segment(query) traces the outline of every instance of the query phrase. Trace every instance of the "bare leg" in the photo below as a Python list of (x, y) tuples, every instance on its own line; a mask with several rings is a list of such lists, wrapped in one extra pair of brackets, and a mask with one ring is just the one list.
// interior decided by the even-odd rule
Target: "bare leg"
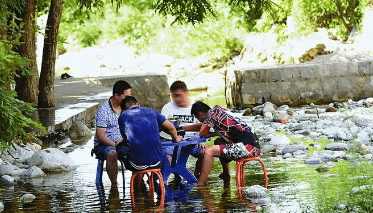
[(107, 155), (107, 157), (106, 162), (107, 160), (106, 167), (107, 173), (111, 181), (112, 185), (112, 186), (116, 186), (117, 184), (118, 166), (117, 157), (117, 152), (115, 151), (110, 151)]
[(225, 181), (230, 181), (230, 174), (229, 161), (228, 161), (224, 158), (223, 157), (219, 157), (219, 159), (221, 163), (223, 169), (222, 178)]
[(194, 174), (196, 178), (199, 178), (201, 170), (202, 164), (202, 162), (203, 156), (199, 156), (197, 159), (195, 169)]
[(220, 148), (218, 145), (214, 145), (212, 146), (206, 147), (205, 152), (203, 156), (201, 171), (199, 178), (197, 183), (195, 183), (195, 186), (204, 186), (208, 176), (212, 168), (213, 161), (213, 157), (216, 156), (221, 156)]

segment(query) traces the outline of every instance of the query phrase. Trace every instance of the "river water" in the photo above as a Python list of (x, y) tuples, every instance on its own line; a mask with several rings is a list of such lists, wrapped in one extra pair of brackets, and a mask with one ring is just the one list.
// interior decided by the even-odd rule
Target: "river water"
[[(105, 171), (103, 175), (103, 189), (100, 197), (95, 185), (95, 180), (97, 164), (97, 160), (90, 154), (93, 147), (93, 138), (73, 144), (69, 138), (62, 139), (58, 144), (51, 143), (49, 147), (61, 148), (74, 147), (73, 151), (68, 153), (69, 157), (75, 162), (77, 168), (69, 172), (56, 174), (49, 174), (45, 177), (32, 179), (21, 180), (14, 188), (0, 189), (0, 200), (4, 205), (4, 212), (130, 212), (135, 211), (132, 207), (129, 184), (131, 172), (125, 171), (125, 185), (123, 189), (121, 170), (118, 175), (118, 188), (111, 189), (111, 183)], [(172, 197), (168, 196), (163, 211), (168, 212), (252, 212), (264, 210), (262, 206), (245, 199), (239, 199), (235, 183), (235, 163), (231, 162), (231, 183), (225, 186), (222, 180), (218, 176), (222, 170), (219, 161), (215, 158), (214, 167), (209, 176), (208, 186), (204, 188), (183, 187), (179, 190), (173, 190)], [(286, 196), (287, 200), (281, 204), (292, 207), (293, 202), (309, 204), (312, 196), (307, 184), (292, 179), (289, 175), (290, 170), (283, 165), (267, 161), (263, 158), (267, 168), (269, 181), (268, 188), (273, 192), (278, 192)], [(150, 203), (148, 191), (146, 185), (135, 195), (136, 207), (135, 212), (149, 212), (158, 211), (159, 201)], [(246, 165), (245, 170), (245, 176), (246, 186), (257, 185), (264, 185), (262, 168), (259, 163), (254, 165)], [(66, 115), (66, 110), (73, 112), (83, 111), (87, 106), (78, 105), (66, 107), (53, 113), (47, 112), (46, 121), (59, 120), (59, 114)], [(32, 194), (37, 197), (32, 203), (24, 203), (19, 199), (25, 194)], [(196, 158), (190, 157), (188, 163), (188, 168), (193, 172)]]
[[(123, 188), (122, 174), (120, 170), (118, 176), (118, 188), (111, 189), (109, 179), (105, 171), (103, 177), (103, 189), (105, 204), (101, 202), (95, 184), (95, 180), (97, 161), (94, 157), (91, 157), (90, 152), (93, 146), (93, 138), (81, 143), (74, 150), (68, 154), (73, 160), (77, 166), (76, 170), (64, 173), (56, 174), (50, 174), (43, 178), (39, 178), (26, 180), (12, 188), (1, 191), (0, 200), (5, 205), (4, 212), (133, 212), (130, 193), (129, 182), (131, 175), (130, 171), (125, 171), (125, 187)], [(233, 161), (231, 165), (231, 174), (232, 178), (231, 182), (228, 186), (224, 186), (223, 181), (217, 177), (221, 171), (221, 167), (217, 158), (214, 163), (214, 168), (209, 177), (208, 187), (202, 188), (185, 187), (180, 190), (174, 190), (173, 198), (166, 200), (164, 212), (254, 212), (261, 208), (260, 205), (251, 202), (245, 199), (238, 199), (237, 190), (235, 184), (235, 170)], [(290, 197), (295, 196), (290, 189), (296, 187), (303, 187), (301, 183), (296, 183), (288, 177), (286, 169), (281, 168), (281, 165), (276, 165), (266, 161), (269, 180), (269, 184), (268, 188), (274, 191), (281, 191)], [(149, 202), (149, 200), (146, 188), (135, 194), (136, 200), (136, 212), (150, 212), (157, 211), (157, 207), (158, 203)], [(260, 164), (246, 166), (245, 178), (247, 187), (254, 184), (263, 185), (263, 174)], [(22, 203), (19, 198), (26, 193), (34, 194), (37, 198), (31, 203)], [(188, 162), (188, 166), (193, 172), (195, 160), (192, 156)], [(60, 147), (64, 147), (73, 145), (69, 139), (65, 139)], [(305, 200), (310, 195), (305, 193), (302, 198), (296, 198), (299, 200)]]

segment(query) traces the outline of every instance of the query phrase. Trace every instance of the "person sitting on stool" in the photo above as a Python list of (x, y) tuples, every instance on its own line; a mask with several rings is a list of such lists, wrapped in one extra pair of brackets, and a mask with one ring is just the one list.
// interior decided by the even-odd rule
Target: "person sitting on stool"
[(140, 106), (135, 97), (131, 96), (127, 96), (121, 103), (121, 107), (123, 111), (118, 120), (120, 131), (124, 140), (117, 144), (118, 159), (122, 161), (128, 170), (135, 171), (139, 171), (152, 168), (159, 168), (162, 164), (162, 160), (165, 156), (161, 144), (159, 132), (159, 126), (165, 127), (174, 142), (179, 142), (182, 140), (182, 136), (178, 136), (176, 129), (173, 124), (157, 111), (154, 109)]

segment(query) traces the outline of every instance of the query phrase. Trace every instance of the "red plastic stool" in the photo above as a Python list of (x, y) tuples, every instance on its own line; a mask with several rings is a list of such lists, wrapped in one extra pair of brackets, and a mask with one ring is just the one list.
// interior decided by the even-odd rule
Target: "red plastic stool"
[(237, 187), (243, 187), (245, 186), (244, 175), (244, 166), (246, 162), (251, 161), (259, 161), (261, 164), (264, 172), (265, 186), (267, 189), (268, 185), (268, 179), (267, 175), (266, 168), (263, 161), (262, 161), (260, 157), (249, 157), (251, 158), (246, 158), (238, 159), (236, 162), (236, 183)]
[[(146, 174), (148, 177), (149, 187), (150, 193), (150, 197), (153, 201), (154, 197), (154, 174), (156, 174), (158, 176), (161, 194), (160, 203), (160, 208), (164, 208), (165, 196), (165, 188), (163, 179), (160, 168), (152, 168), (154, 169), (149, 169), (138, 171), (133, 171), (132, 173), (130, 185), (130, 190), (132, 202), (132, 207), (135, 208), (136, 208), (135, 204), (134, 191), (134, 181), (136, 176), (142, 174)], [(150, 174), (150, 175), (148, 174), (149, 172)]]

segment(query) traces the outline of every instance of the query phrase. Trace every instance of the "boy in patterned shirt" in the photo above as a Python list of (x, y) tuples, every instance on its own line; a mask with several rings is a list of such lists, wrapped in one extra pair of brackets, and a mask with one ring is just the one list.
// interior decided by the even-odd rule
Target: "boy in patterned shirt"
[(223, 168), (222, 176), (225, 181), (230, 181), (229, 167), (229, 163), (232, 159), (226, 151), (228, 147), (240, 142), (244, 144), (248, 152), (249, 157), (256, 157), (260, 155), (260, 146), (256, 134), (251, 132), (251, 128), (240, 119), (227, 113), (225, 109), (217, 105), (211, 109), (208, 105), (200, 101), (193, 103), (191, 112), (202, 124), (200, 132), (200, 137), (211, 137), (210, 128), (213, 128), (216, 134), (221, 137), (217, 138), (214, 145), (206, 147), (203, 157), (201, 173), (195, 186), (204, 186), (208, 175), (212, 168), (213, 157), (219, 157)]

